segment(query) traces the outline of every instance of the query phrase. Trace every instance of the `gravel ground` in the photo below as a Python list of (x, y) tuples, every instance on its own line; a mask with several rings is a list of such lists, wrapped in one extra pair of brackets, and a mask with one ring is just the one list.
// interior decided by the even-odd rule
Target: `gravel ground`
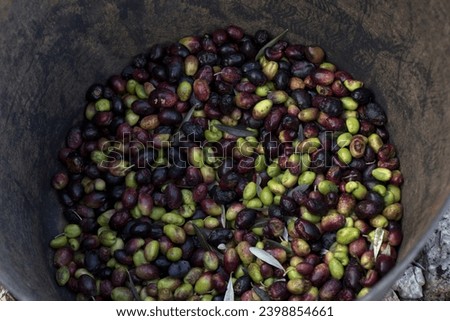
[[(385, 299), (389, 301), (408, 300), (450, 300), (450, 211), (447, 211), (440, 222), (437, 229), (425, 246), (421, 253), (407, 269), (402, 277), (395, 283)], [(10, 301), (15, 299), (0, 284), (0, 301)]]

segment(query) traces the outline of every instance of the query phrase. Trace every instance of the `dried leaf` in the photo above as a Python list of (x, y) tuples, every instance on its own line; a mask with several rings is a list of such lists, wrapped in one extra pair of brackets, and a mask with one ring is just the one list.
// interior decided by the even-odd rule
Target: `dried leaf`
[(270, 41), (260, 49), (255, 57), (255, 61), (258, 61), (264, 54), (266, 49), (276, 44), (288, 31), (288, 29), (285, 29), (284, 31)]
[(221, 206), (222, 211), (220, 219), (221, 223), (223, 228), (226, 228), (226, 210), (224, 205)]
[(381, 252), (381, 254), (385, 254), (386, 255), (391, 256), (391, 247), (388, 243), (387, 245)]
[(384, 231), (384, 229), (382, 228), (376, 228), (374, 234), (373, 249), (374, 255), (375, 260), (377, 257), (383, 241)]
[(303, 184), (301, 185), (299, 185), (292, 189), (288, 192), (287, 196), (292, 197), (294, 193), (303, 193), (308, 190), (309, 186), (310, 185)]
[(257, 134), (256, 132), (246, 129), (246, 127), (242, 126), (233, 126), (235, 127), (228, 126), (221, 124), (215, 124), (214, 126), (218, 129), (222, 131), (226, 132), (234, 136), (241, 137), (256, 136)]
[(266, 263), (271, 265), (275, 267), (280, 269), (285, 272), (285, 270), (284, 268), (279, 261), (270, 254), (267, 252), (263, 250), (256, 247), (250, 247), (249, 249), (252, 254)]
[(288, 231), (286, 227), (284, 227), (283, 234), (282, 236), (283, 240), (287, 241), (289, 237), (289, 235)]
[(256, 182), (257, 196), (260, 197), (262, 190), (261, 186), (262, 180), (261, 176), (259, 175), (257, 175), (256, 180)]
[(190, 120), (195, 110), (195, 106), (192, 106), (190, 110), (186, 113), (178, 129), (179, 130), (180, 130), (182, 125)]
[(271, 301), (270, 297), (269, 296), (266, 292), (266, 291), (254, 285), (253, 286), (253, 291), (260, 297), (262, 301)]
[(192, 106), (191, 108), (185, 115), (177, 130), (172, 136), (171, 140), (175, 145), (178, 144), (181, 136), (181, 129), (182, 125), (190, 120), (195, 110), (195, 106)]
[(195, 231), (197, 237), (202, 248), (208, 251), (211, 251), (212, 249), (211, 245), (208, 243), (207, 236), (204, 231), (201, 230), (196, 224), (192, 224), (193, 227)]
[(230, 277), (227, 285), (227, 289), (224, 295), (224, 301), (234, 301), (234, 292), (232, 278), (232, 274), (231, 272)]

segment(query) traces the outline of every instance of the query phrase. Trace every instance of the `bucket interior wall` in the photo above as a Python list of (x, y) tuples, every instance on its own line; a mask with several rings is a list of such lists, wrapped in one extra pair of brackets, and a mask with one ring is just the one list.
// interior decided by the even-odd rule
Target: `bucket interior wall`
[(0, 3), (0, 68), (2, 72), (0, 104), (0, 282), (19, 300), (56, 300), (73, 298), (68, 292), (55, 284), (49, 242), (64, 226), (61, 210), (50, 184), (50, 178), (60, 166), (57, 157), (57, 150), (63, 146), (65, 135), (71, 125), (81, 121), (84, 108), (84, 93), (92, 82), (104, 82), (109, 75), (120, 72), (132, 56), (145, 51), (154, 43), (177, 39), (190, 34), (201, 34), (232, 24), (240, 25), (250, 34), (263, 27), (275, 35), (288, 28), (287, 39), (295, 43), (320, 44), (327, 54), (328, 60), (362, 80), (375, 94), (377, 100), (385, 109), (389, 118), (388, 129), (397, 148), (406, 182), (403, 191), (404, 217), (403, 221), (404, 237), (397, 267), (371, 291), (370, 299), (380, 299), (425, 242), (428, 233), (442, 211), (450, 194), (449, 173), (449, 107), (450, 95), (448, 90), (449, 42), (449, 3), (444, 1), (379, 2), (375, 1), (341, 2), (315, 1), (132, 1), (46, 1), (32, 2), (7, 0)]

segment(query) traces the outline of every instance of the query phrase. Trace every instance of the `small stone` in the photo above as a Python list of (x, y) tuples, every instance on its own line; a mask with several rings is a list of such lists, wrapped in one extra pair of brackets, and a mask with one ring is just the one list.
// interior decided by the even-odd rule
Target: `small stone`
[(406, 299), (410, 300), (419, 299), (423, 297), (422, 287), (425, 283), (425, 279), (423, 275), (422, 270), (418, 267), (410, 266), (405, 272), (401, 279), (400, 279), (393, 285), (392, 289), (398, 292), (398, 296), (402, 299)]

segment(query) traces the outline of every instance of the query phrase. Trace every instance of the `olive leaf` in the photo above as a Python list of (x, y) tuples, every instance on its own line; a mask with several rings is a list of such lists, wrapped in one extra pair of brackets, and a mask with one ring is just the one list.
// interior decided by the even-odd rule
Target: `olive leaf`
[(138, 301), (140, 301), (141, 300), (139, 295), (136, 289), (136, 287), (133, 281), (130, 273), (129, 270), (126, 270), (128, 278), (128, 281), (126, 283), (127, 286), (131, 291), (135, 300)]
[(305, 184), (301, 184), (292, 189), (288, 192), (287, 196), (292, 197), (294, 193), (303, 193), (308, 190), (309, 186), (310, 185)]
[(223, 228), (226, 228), (226, 210), (224, 205), (222, 205), (221, 208), (222, 210), (220, 220)]
[(250, 247), (249, 249), (252, 254), (266, 263), (271, 265), (282, 270), (284, 272), (286, 271), (279, 261), (270, 254), (267, 252), (263, 250), (256, 247)]
[(276, 248), (280, 248), (286, 251), (287, 254), (290, 255), (292, 254), (292, 249), (276, 241), (269, 239), (268, 239), (264, 241), (266, 244)]
[(256, 180), (256, 182), (257, 196), (260, 197), (262, 190), (261, 186), (262, 180), (261, 176), (259, 175), (257, 175)]
[(179, 142), (181, 134), (181, 129), (182, 125), (190, 120), (195, 110), (195, 106), (192, 106), (190, 110), (186, 113), (182, 121), (174, 134), (172, 135), (171, 140), (174, 144), (180, 143)]
[(374, 258), (376, 259), (380, 250), (383, 240), (384, 233), (384, 229), (379, 227), (375, 229), (374, 235), (373, 246)]
[(261, 227), (263, 227), (268, 224), (269, 218), (265, 217), (260, 217), (262, 218), (257, 219), (255, 222), (252, 226), (252, 228)]
[(206, 250), (209, 251), (213, 250), (211, 246), (208, 242), (206, 233), (199, 228), (196, 224), (192, 224), (193, 227), (195, 231), (195, 233), (199, 241), (201, 247)]
[(227, 289), (224, 295), (224, 301), (234, 301), (234, 292), (232, 278), (232, 274), (231, 272), (230, 277), (227, 285)]
[(289, 237), (289, 235), (288, 231), (286, 227), (284, 227), (283, 234), (282, 236), (283, 240), (287, 241)]
[(255, 61), (258, 61), (264, 54), (266, 49), (276, 44), (288, 31), (288, 29), (285, 29), (284, 31), (270, 41), (260, 49), (255, 57)]
[(381, 252), (381, 254), (385, 254), (386, 255), (391, 256), (391, 247), (388, 243), (387, 245)]
[(237, 137), (241, 137), (256, 136), (257, 134), (256, 132), (246, 129), (246, 127), (242, 126), (235, 126), (233, 127), (221, 124), (215, 124), (214, 126), (218, 129), (225, 132)]
[(261, 288), (254, 285), (253, 286), (253, 291), (260, 297), (262, 301), (271, 301), (271, 299), (268, 294), (267, 294), (265, 290), (261, 289)]
[(214, 252), (218, 257), (220, 261), (223, 261), (223, 254), (216, 248), (212, 247), (210, 243), (208, 243), (208, 237), (204, 230), (205, 229), (200, 229), (196, 224), (192, 224), (201, 247), (205, 250)]

